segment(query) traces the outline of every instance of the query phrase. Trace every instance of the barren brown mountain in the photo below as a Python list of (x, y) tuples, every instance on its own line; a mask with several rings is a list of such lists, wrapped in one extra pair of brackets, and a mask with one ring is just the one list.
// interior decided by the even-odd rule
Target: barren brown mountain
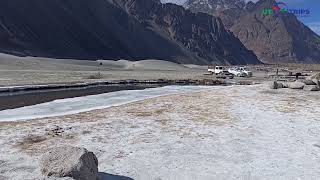
[[(218, 10), (212, 9), (206, 12), (219, 16), (222, 20), (226, 28), (230, 29), (241, 41), (248, 49), (253, 50), (260, 60), (265, 63), (320, 63), (320, 37), (297, 19), (295, 15), (288, 13), (282, 13), (277, 16), (271, 15), (265, 15), (261, 13), (264, 8), (270, 8), (276, 2), (273, 0), (261, 0), (254, 4), (251, 2), (243, 6), (233, 6)], [(233, 0), (221, 0), (227, 4)], [(217, 1), (219, 0), (209, 0), (209, 2)], [(195, 12), (195, 7), (191, 9)]]

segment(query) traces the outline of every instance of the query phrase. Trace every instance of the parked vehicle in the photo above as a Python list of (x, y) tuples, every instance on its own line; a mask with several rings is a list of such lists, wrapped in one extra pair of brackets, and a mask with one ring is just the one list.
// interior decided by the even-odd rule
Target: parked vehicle
[(252, 72), (247, 69), (248, 68), (242, 67), (233, 67), (235, 68), (231, 68), (227, 71), (230, 73), (236, 75), (234, 76), (243, 77), (252, 77)]
[(240, 69), (236, 67), (237, 68), (231, 68), (227, 71), (230, 73), (238, 77), (244, 77), (247, 75), (245, 73), (240, 70)]
[(210, 72), (210, 73), (218, 75), (220, 73), (224, 71), (227, 71), (227, 67), (225, 66), (208, 66), (208, 72)]
[(234, 77), (234, 75), (230, 73), (226, 70), (225, 70), (223, 71), (222, 71), (216, 75), (216, 78), (220, 79), (224, 79), (228, 78), (229, 79), (233, 79)]
[(253, 74), (252, 71), (251, 71), (245, 67), (240, 67), (240, 70), (245, 73), (246, 73), (247, 78), (248, 77), (252, 77)]

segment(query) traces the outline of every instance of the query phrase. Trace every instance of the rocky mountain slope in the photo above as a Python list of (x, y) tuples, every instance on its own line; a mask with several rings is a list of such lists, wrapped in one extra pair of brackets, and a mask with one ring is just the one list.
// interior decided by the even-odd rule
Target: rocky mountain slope
[(230, 28), (236, 20), (240, 17), (243, 12), (243, 9), (245, 9), (246, 4), (244, 0), (189, 0), (184, 3), (184, 7), (187, 9), (191, 10), (193, 12), (202, 12), (214, 15), (215, 16), (219, 16), (222, 20), (224, 24), (227, 28)]
[[(222, 1), (223, 3), (228, 4), (236, 0), (189, 0), (185, 6), (193, 11), (198, 11), (203, 12), (203, 9), (207, 8), (206, 12), (219, 16), (222, 20), (226, 28), (231, 30), (242, 42), (248, 49), (253, 50), (260, 60), (266, 63), (320, 63), (320, 37), (297, 19), (294, 14), (287, 13), (283, 13), (278, 16), (271, 15), (264, 15), (261, 13), (264, 8), (270, 8), (276, 2), (273, 0), (261, 0), (256, 3), (251, 2), (244, 5), (228, 7), (229, 6), (222, 6), (226, 8), (218, 9), (214, 8), (209, 4), (201, 3), (203, 1), (214, 3)], [(202, 6), (195, 5), (194, 1), (199, 2)], [(208, 9), (212, 9), (209, 12)]]
[(248, 48), (254, 51), (257, 56), (264, 62), (271, 63), (320, 63), (320, 37), (297, 19), (295, 15), (287, 13), (282, 13), (277, 16), (271, 15), (265, 15), (261, 14), (262, 8), (271, 7), (274, 2), (271, 0), (262, 0), (255, 5), (254, 10), (241, 17), (230, 29), (246, 46)]
[(144, 59), (163, 59), (181, 63), (208, 64), (235, 64), (260, 63), (252, 51), (248, 51), (236, 37), (225, 29), (220, 19), (203, 13), (192, 13), (179, 6), (171, 4), (161, 4), (159, 0), (80, 0), (76, 1), (70, 0), (53, 0), (49, 1), (35, 0), (2, 0), (0, 4), (0, 52), (12, 53), (24, 55), (84, 59), (127, 59), (131, 60)]

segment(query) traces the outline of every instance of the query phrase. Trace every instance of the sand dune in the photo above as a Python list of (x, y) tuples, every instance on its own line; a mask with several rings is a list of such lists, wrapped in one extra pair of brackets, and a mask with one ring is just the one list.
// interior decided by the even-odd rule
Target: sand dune
[(32, 57), (19, 57), (11, 55), (4, 54), (0, 54), (0, 70), (52, 70), (65, 71), (63, 70), (70, 71), (89, 71), (96, 70), (98, 65), (98, 63), (94, 61), (79, 60), (65, 59), (52, 59), (48, 58)]
[(185, 70), (191, 69), (190, 68), (183, 65), (167, 61), (161, 60), (147, 60), (135, 61), (121, 60), (117, 61), (107, 60), (101, 60), (98, 62), (102, 62), (104, 68), (105, 67), (106, 67), (118, 69), (139, 70)]
[(101, 69), (111, 69), (134, 70), (176, 70), (174, 71), (181, 70), (187, 70), (192, 69), (186, 66), (171, 62), (163, 60), (154, 60), (156, 59), (148, 60), (135, 61), (121, 60), (116, 61), (112, 60), (101, 60), (95, 61), (85, 60), (63, 59), (56, 59), (37, 57), (19, 57), (11, 55), (4, 54), (0, 54), (0, 70), (59, 70), (64, 71), (62, 70), (79, 71), (92, 71), (97, 70), (101, 61), (102, 64)]

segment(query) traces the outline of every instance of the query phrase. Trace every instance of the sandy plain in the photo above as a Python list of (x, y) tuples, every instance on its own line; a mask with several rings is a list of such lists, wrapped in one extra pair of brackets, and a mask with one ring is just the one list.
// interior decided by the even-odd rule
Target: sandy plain
[[(106, 60), (99, 61), (52, 59), (28, 57), (18, 57), (4, 54), (0, 54), (0, 86), (6, 86), (32, 84), (64, 83), (87, 82), (91, 82), (111, 80), (124, 80), (133, 79), (140, 80), (163, 79), (198, 79), (209, 78), (203, 74), (206, 74), (207, 66), (183, 65), (160, 60), (145, 60), (134, 62), (123, 60), (116, 61)], [(100, 71), (101, 77), (96, 78)], [(98, 65), (102, 62), (102, 66)]]

